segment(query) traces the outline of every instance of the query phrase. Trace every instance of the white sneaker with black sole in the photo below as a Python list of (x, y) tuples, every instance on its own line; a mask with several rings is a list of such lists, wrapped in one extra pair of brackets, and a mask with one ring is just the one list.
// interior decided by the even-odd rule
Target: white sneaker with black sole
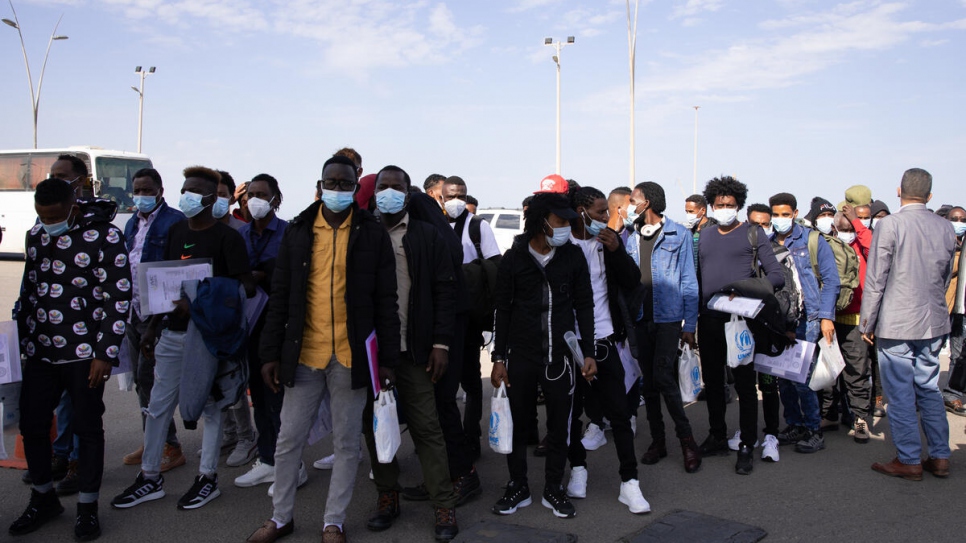
[[(308, 478), (304, 463), (300, 463), (298, 475), (297, 489), (302, 487), (308, 482)], [(269, 497), (274, 497), (275, 483), (273, 482), (269, 488), (267, 492)]]
[(130, 508), (142, 503), (159, 499), (164, 497), (165, 493), (163, 489), (163, 477), (159, 476), (157, 481), (144, 478), (143, 473), (139, 473), (134, 483), (112, 499), (111, 503), (112, 507), (120, 509)]
[(182, 496), (178, 501), (177, 508), (181, 510), (191, 510), (200, 508), (221, 495), (217, 482), (217, 473), (212, 478), (205, 475), (199, 475), (195, 477), (194, 483), (187, 493)]

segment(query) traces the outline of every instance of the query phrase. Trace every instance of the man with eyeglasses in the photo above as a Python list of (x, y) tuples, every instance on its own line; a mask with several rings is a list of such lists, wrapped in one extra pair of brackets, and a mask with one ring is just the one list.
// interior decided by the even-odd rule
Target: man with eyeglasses
[(358, 184), (356, 166), (351, 159), (335, 155), (323, 164), (321, 200), (313, 203), (290, 222), (278, 252), (265, 325), (261, 338), (262, 377), (273, 393), (287, 385), (281, 413), (281, 425), (275, 452), (274, 515), (248, 537), (248, 542), (267, 543), (294, 532), (293, 512), (302, 452), (324, 395), (330, 398), (333, 440), (335, 456), (324, 513), (323, 543), (340, 543), (346, 541), (344, 525), (358, 467), (362, 430), (362, 415), (372, 377), (365, 343), (373, 331), (378, 339), (379, 383), (391, 389), (400, 349), (400, 322), (397, 310), (397, 290), (394, 254), (388, 231), (367, 211), (359, 208), (353, 200)]

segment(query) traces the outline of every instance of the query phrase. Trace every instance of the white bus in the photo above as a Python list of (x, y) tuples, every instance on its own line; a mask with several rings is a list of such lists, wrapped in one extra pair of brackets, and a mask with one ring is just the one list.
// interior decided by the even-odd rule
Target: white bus
[(138, 169), (153, 167), (151, 160), (146, 155), (122, 151), (113, 151), (91, 146), (74, 146), (57, 149), (0, 150), (0, 227), (3, 235), (0, 244), (0, 257), (23, 258), (25, 233), (35, 224), (36, 218), (34, 207), (33, 191), (37, 184), (47, 178), (50, 168), (60, 154), (69, 154), (81, 158), (87, 165), (91, 177), (83, 192), (112, 200), (118, 204), (118, 215), (113, 222), (122, 228), (134, 208), (132, 193), (132, 176)]

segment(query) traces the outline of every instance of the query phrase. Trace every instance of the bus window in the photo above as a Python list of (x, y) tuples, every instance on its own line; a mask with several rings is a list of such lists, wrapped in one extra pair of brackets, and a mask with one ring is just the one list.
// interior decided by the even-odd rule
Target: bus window
[(9, 154), (0, 156), (0, 191), (17, 191), (32, 190), (43, 180), (47, 178), (51, 166), (56, 160), (56, 155), (42, 154)]
[(95, 162), (95, 170), (99, 187), (98, 196), (114, 201), (118, 206), (118, 213), (133, 212), (134, 208), (132, 189), (132, 178), (134, 173), (143, 168), (150, 168), (153, 164), (148, 160), (112, 157), (96, 157)]

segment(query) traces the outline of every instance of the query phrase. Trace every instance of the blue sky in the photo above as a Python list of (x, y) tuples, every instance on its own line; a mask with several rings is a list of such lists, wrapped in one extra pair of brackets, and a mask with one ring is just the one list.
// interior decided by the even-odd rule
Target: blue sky
[[(201, 164), (228, 170), (240, 181), (265, 171), (280, 179), (285, 197), (281, 215), (289, 218), (309, 203), (324, 160), (342, 145), (357, 148), (369, 174), (390, 163), (405, 168), (419, 184), (430, 173), (462, 176), (483, 207), (516, 206), (555, 165), (555, 67), (543, 38), (577, 38), (562, 54), (562, 175), (606, 191), (629, 182), (629, 117), (627, 8), (624, 0), (385, 1), (381, 0), (20, 0), (15, 3), (36, 79), (51, 29), (63, 13), (59, 32), (71, 38), (54, 44), (47, 67), (40, 110), (40, 148), (84, 144), (135, 151), (137, 131), (136, 65), (158, 67), (145, 83), (144, 146), (174, 194), (180, 186), (182, 167)], [(699, 105), (698, 186), (715, 175), (732, 174), (751, 187), (750, 204), (782, 190), (796, 193), (804, 210), (813, 195), (840, 202), (845, 186), (862, 183), (895, 208), (895, 189), (905, 168), (924, 167), (934, 175), (934, 203), (965, 203), (966, 128), (966, 0), (853, 1), (783, 0), (642, 0), (636, 48), (636, 179), (659, 181), (668, 193), (670, 216), (681, 217), (684, 194), (691, 194), (695, 105)], [(32, 134), (29, 96), (16, 31), (3, 25), (0, 30), (1, 149), (30, 147)], [(3, 2), (0, 17), (12, 18), (9, 5)]]

